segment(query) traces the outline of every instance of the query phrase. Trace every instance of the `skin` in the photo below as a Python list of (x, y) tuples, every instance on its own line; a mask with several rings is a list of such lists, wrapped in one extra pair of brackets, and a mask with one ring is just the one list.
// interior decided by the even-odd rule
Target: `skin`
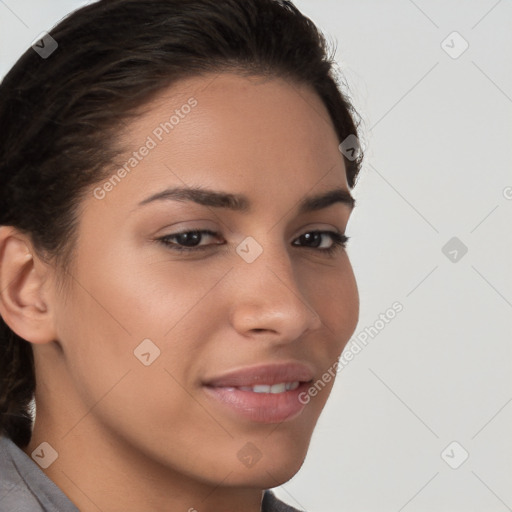
[[(232, 413), (206, 397), (200, 382), (232, 369), (263, 363), (303, 361), (314, 370), (316, 380), (333, 365), (356, 328), (359, 311), (358, 291), (347, 251), (342, 248), (327, 256), (309, 242), (292, 245), (301, 235), (318, 229), (345, 233), (351, 209), (340, 202), (318, 211), (298, 215), (297, 205), (304, 197), (336, 188), (348, 189), (345, 168), (334, 127), (319, 97), (311, 89), (276, 78), (265, 79), (226, 73), (188, 79), (158, 95), (120, 137), (129, 154), (141, 146), (156, 127), (193, 95), (199, 103), (149, 154), (100, 201), (89, 192), (81, 204), (78, 240), (67, 293), (58, 292), (55, 267), (39, 258), (27, 237), (10, 227), (0, 227), (1, 315), (13, 330), (33, 344), (37, 380), (36, 401), (37, 413), (32, 440), (24, 450), (29, 456), (44, 441), (58, 451), (58, 459), (44, 471), (82, 511), (207, 511), (260, 510), (263, 489), (274, 487), (290, 479), (302, 465), (315, 424), (331, 391), (333, 380), (294, 419), (277, 424), (256, 423)], [(140, 201), (171, 186), (199, 186), (246, 195), (252, 204), (248, 213), (204, 206), (188, 201), (156, 201), (137, 207)], [(180, 254), (155, 239), (188, 229), (212, 229), (218, 237), (202, 236), (201, 245), (212, 245), (204, 252)], [(263, 247), (262, 255), (248, 264), (234, 249), (249, 235)], [(146, 367), (134, 355), (134, 350), (147, 337), (160, 349), (160, 356)], [(247, 442), (253, 443), (263, 456), (252, 468), (244, 466), (236, 455)], [(323, 235), (322, 248), (332, 245), (331, 237)]]

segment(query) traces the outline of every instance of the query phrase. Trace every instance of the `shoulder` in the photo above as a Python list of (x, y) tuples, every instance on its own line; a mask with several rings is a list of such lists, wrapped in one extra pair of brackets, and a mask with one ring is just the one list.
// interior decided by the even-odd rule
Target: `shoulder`
[(46, 475), (32, 459), (8, 437), (0, 436), (0, 511), (17, 512), (78, 512), (78, 510), (54, 483)]
[(13, 451), (20, 450), (9, 438), (1, 436), (0, 439), (0, 510), (10, 511), (14, 512), (31, 511), (38, 512), (43, 510), (27, 485), (14, 460), (12, 454)]
[(294, 508), (289, 505), (278, 499), (272, 491), (266, 490), (263, 497), (262, 506), (262, 512), (303, 512), (298, 509)]

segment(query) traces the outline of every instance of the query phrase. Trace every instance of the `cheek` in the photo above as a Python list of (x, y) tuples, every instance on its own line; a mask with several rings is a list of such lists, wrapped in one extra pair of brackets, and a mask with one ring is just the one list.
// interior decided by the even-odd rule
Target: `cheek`
[[(118, 251), (91, 259), (93, 264), (83, 268), (80, 277), (81, 282), (87, 283), (87, 294), (79, 299), (86, 304), (88, 315), (96, 318), (93, 322), (98, 331), (104, 330), (122, 337), (130, 336), (134, 342), (139, 339), (155, 337), (161, 340), (200, 299), (205, 283), (201, 286), (196, 282), (198, 278), (185, 266), (165, 260), (165, 255), (159, 257), (159, 261), (136, 257), (138, 249), (134, 247), (126, 251)], [(78, 307), (84, 307), (83, 303)]]
[(328, 332), (333, 335), (336, 341), (330, 344), (331, 355), (339, 353), (355, 331), (359, 318), (359, 297), (357, 285), (352, 267), (346, 255), (343, 255), (344, 260), (337, 270), (318, 276), (311, 275), (312, 304), (321, 318)]
[(139, 434), (148, 430), (162, 434), (165, 429), (177, 436), (203, 412), (198, 405), (190, 402), (189, 397), (182, 386), (187, 384), (186, 379), (197, 358), (191, 342), (205, 339), (197, 329), (203, 328), (204, 323), (191, 321), (191, 315), (204, 293), (203, 288), (193, 283), (182, 272), (164, 275), (163, 266), (155, 275), (125, 259), (110, 260), (96, 258), (94, 265), (83, 266), (70, 295), (61, 305), (58, 318), (59, 336), (63, 344), (69, 373), (73, 386), (83, 405), (84, 413), (91, 411), (81, 428), (96, 419), (135, 442)]
[(359, 317), (359, 296), (357, 284), (352, 267), (349, 262), (343, 272), (341, 279), (342, 286), (339, 292), (339, 304), (342, 304), (341, 318), (343, 319), (343, 324), (341, 327), (346, 338), (350, 338), (354, 332), (358, 323)]
[(139, 358), (149, 349), (151, 361), (155, 356), (155, 364), (162, 365), (181, 378), (193, 362), (197, 351), (207, 338), (207, 332), (220, 313), (214, 315), (215, 307), (214, 294), (209, 293), (225, 272), (223, 268), (211, 268), (203, 262), (199, 272), (197, 266), (183, 262), (171, 261), (163, 254), (151, 260), (135, 259), (136, 250), (109, 252), (107, 247), (102, 254), (88, 255), (89, 265), (82, 264), (72, 296), (66, 301), (62, 315), (61, 335), (67, 342), (71, 360), (76, 373), (94, 385), (99, 381), (97, 392), (101, 393), (109, 382), (110, 377), (121, 376), (126, 369), (143, 366)]

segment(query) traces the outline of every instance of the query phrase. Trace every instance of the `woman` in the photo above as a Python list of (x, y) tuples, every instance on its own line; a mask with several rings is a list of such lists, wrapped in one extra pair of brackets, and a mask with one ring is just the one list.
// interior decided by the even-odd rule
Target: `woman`
[[(351, 195), (361, 163), (353, 108), (340, 91), (322, 34), (290, 2), (270, 0), (103, 0), (74, 12), (22, 56), (0, 85), (0, 317), (0, 430), (0, 510), (87, 511), (294, 511), (267, 490), (288, 481), (301, 468), (314, 427), (331, 390), (337, 359), (356, 328), (359, 306), (357, 287), (345, 247), (345, 230), (355, 202)], [(35, 399), (35, 421), (30, 407)]]

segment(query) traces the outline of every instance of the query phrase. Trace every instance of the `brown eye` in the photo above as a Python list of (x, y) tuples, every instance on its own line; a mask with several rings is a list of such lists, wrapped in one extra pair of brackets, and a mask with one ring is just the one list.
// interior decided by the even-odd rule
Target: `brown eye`
[(213, 245), (221, 245), (219, 244), (199, 244), (206, 237), (214, 237), (218, 236), (218, 233), (208, 230), (191, 230), (167, 235), (158, 239), (165, 246), (177, 251), (197, 251), (206, 249)]
[[(311, 244), (306, 246), (313, 249), (330, 254), (334, 253), (339, 250), (344, 249), (349, 238), (342, 234), (332, 231), (312, 231), (302, 235), (296, 240), (300, 240), (304, 244)], [(331, 239), (331, 244), (326, 247), (321, 247), (324, 238), (327, 234)]]

